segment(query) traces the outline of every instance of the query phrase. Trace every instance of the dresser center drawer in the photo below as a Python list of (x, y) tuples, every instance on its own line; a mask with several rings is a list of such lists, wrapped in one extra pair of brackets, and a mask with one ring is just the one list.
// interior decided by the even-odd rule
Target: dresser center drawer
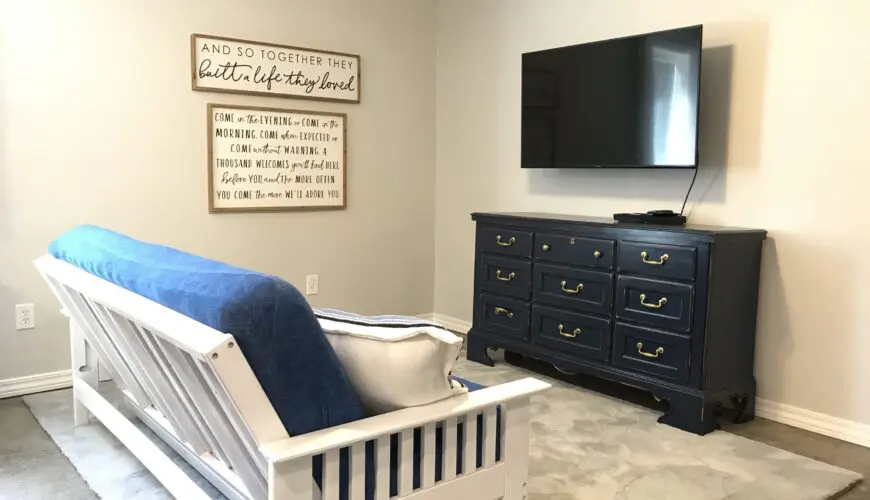
[(534, 305), (532, 311), (532, 325), (533, 335), (532, 342), (555, 350), (562, 351), (582, 357), (606, 362), (609, 356), (609, 348), (611, 321), (607, 319), (594, 317), (554, 308)]
[(613, 279), (612, 274), (607, 273), (547, 264), (536, 262), (533, 267), (533, 299), (538, 302), (609, 316), (612, 302)]
[(544, 233), (536, 233), (534, 256), (536, 260), (610, 270), (613, 266), (614, 256), (614, 240), (609, 240)]

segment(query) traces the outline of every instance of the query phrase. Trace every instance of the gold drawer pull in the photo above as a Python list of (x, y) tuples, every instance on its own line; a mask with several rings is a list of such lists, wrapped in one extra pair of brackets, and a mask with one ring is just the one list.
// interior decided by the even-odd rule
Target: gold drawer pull
[(579, 292), (583, 290), (584, 286), (582, 283), (578, 283), (578, 284), (574, 289), (566, 288), (567, 282), (568, 281), (561, 281), (561, 288), (564, 293), (573, 294), (578, 294)]
[(508, 247), (512, 246), (516, 241), (516, 237), (510, 237), (506, 242), (502, 241), (502, 237), (499, 233), (499, 235), (497, 235), (497, 244), (501, 246)]
[(542, 251), (547, 252), (549, 251), (551, 247), (547, 244), (543, 244), (542, 247)]
[(499, 268), (496, 273), (496, 277), (498, 280), (505, 281), (510, 281), (516, 276), (514, 272), (510, 272), (506, 277), (502, 276), (502, 272)]
[(564, 331), (564, 326), (563, 324), (559, 324), (559, 331), (560, 335), (561, 335), (568, 338), (575, 338), (583, 332), (580, 328), (575, 328), (572, 332), (568, 332)]
[(507, 309), (500, 307), (495, 307), (495, 314), (498, 315), (507, 315), (508, 318), (513, 318), (514, 314), (513, 312)]
[(641, 305), (645, 307), (654, 309), (658, 309), (664, 306), (668, 302), (666, 297), (661, 297), (657, 304), (645, 302), (646, 294), (641, 293), (640, 296), (640, 301)]
[(655, 353), (651, 353), (643, 351), (643, 343), (638, 341), (637, 346), (638, 354), (648, 358), (657, 358), (663, 354), (664, 354), (664, 348), (660, 347), (656, 348)]
[(602, 254), (602, 252), (601, 251), (596, 249), (593, 253), (593, 256), (596, 258), (601, 258)]
[(651, 260), (648, 259), (649, 255), (646, 251), (642, 251), (640, 255), (643, 262), (650, 265), (664, 265), (668, 261), (669, 257), (668, 253), (663, 254), (657, 261)]

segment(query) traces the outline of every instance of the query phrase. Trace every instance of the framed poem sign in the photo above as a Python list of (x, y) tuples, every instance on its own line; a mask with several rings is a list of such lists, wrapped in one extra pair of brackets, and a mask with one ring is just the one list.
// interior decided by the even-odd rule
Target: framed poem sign
[(313, 99), (356, 103), (360, 102), (360, 56), (348, 54), (208, 35), (191, 34), (191, 73), (193, 90)]
[(341, 209), (346, 207), (346, 142), (347, 118), (345, 114), (219, 104), (208, 104), (208, 163), (209, 213), (232, 212), (283, 211), (310, 209)]

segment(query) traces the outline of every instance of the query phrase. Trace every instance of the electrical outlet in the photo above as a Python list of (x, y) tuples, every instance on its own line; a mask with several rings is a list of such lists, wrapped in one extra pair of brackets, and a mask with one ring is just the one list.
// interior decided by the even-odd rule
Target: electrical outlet
[(306, 278), (306, 295), (315, 295), (319, 293), (319, 276), (315, 274), (313, 275), (308, 275)]
[(16, 330), (27, 330), (35, 328), (35, 320), (34, 303), (27, 303), (25, 304), (17, 304), (15, 307), (15, 312)]

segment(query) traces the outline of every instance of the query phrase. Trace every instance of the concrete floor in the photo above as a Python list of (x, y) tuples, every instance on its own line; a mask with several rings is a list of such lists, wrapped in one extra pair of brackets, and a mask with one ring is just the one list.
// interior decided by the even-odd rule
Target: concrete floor
[(55, 499), (74, 500), (93, 500), (97, 498), (78, 473), (38, 423), (20, 397), (0, 400), (0, 499), (19, 500)]
[[(58, 498), (57, 492), (65, 492), (61, 497), (69, 499), (95, 498), (72, 467), (32, 416), (19, 397), (0, 401), (0, 499), (26, 500), (40, 498)], [(847, 443), (763, 419), (758, 418), (751, 422), (739, 425), (724, 425), (724, 430), (817, 460), (849, 469), (870, 477), (870, 449)], [(576, 377), (563, 379), (640, 404), (652, 407), (656, 405), (648, 393), (597, 379)], [(838, 497), (837, 500), (870, 500), (870, 491), (865, 480)], [(548, 371), (546, 375), (555, 375)]]

